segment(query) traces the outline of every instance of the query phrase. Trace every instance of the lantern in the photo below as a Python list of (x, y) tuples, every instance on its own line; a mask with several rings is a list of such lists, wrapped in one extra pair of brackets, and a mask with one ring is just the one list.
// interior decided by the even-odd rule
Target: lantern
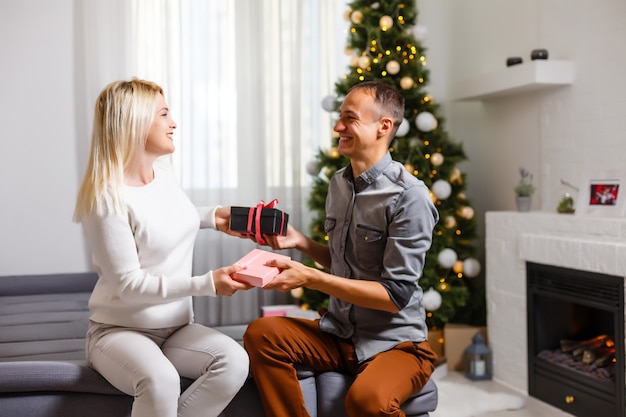
[(482, 334), (478, 332), (472, 337), (472, 344), (465, 349), (464, 356), (464, 372), (466, 377), (471, 380), (490, 380), (492, 377), (492, 352), (484, 343)]

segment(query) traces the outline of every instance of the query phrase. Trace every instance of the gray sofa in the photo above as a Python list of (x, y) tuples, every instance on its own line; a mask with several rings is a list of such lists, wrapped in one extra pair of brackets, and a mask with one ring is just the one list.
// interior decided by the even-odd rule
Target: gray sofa
[[(97, 277), (94, 273), (17, 276), (0, 276), (0, 417), (129, 417), (133, 398), (117, 390), (95, 371), (87, 366), (84, 357), (84, 340), (89, 314), (87, 302)], [(309, 370), (300, 370), (298, 374), (308, 410), (313, 417), (342, 417), (346, 415), (343, 405), (343, 398), (352, 380), (350, 376), (334, 372), (316, 373)], [(264, 417), (260, 399), (252, 378), (250, 378), (220, 417)], [(407, 401), (402, 407), (410, 417), (427, 417), (437, 406), (437, 389), (432, 379), (422, 390)], [(246, 325), (221, 327), (217, 328), (240, 342)], [(192, 381), (182, 378), (181, 389), (189, 385)]]

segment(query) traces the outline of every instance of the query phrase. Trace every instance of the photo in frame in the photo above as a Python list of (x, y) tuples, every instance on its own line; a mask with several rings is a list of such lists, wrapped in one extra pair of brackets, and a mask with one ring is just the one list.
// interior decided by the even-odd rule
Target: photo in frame
[(576, 210), (576, 214), (613, 217), (616, 216), (624, 216), (626, 213), (626, 171), (616, 170), (610, 170), (608, 171), (593, 173), (585, 177), (580, 186), (578, 200)]

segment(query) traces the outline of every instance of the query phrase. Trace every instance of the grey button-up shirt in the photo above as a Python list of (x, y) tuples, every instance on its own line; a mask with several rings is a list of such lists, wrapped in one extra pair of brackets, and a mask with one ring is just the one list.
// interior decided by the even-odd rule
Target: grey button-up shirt
[[(338, 171), (332, 178), (327, 196), (325, 229), (329, 237), (329, 246), (331, 258), (331, 273), (338, 276), (354, 279), (383, 282), (387, 280), (403, 281), (400, 286), (408, 300), (397, 314), (354, 305), (330, 296), (328, 312), (321, 319), (320, 326), (322, 330), (353, 341), (358, 359), (361, 362), (402, 342), (409, 341), (419, 342), (428, 338), (422, 296), (423, 292), (418, 283), (424, 265), (426, 252), (431, 246), (433, 229), (439, 217), (425, 184), (410, 173), (387, 153), (379, 162), (354, 180), (350, 165)], [(385, 285), (385, 289), (399, 287), (394, 285)]]

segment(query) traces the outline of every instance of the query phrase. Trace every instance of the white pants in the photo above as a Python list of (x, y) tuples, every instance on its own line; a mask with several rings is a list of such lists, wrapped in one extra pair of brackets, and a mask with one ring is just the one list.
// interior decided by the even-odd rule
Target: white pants
[[(86, 354), (89, 364), (119, 390), (134, 397), (131, 417), (216, 417), (226, 407), (242, 386), (248, 375), (248, 357), (243, 347), (231, 338), (216, 330), (197, 324), (191, 324), (180, 327), (154, 330), (121, 327), (91, 322), (86, 336)], [(195, 380), (191, 386), (180, 394), (180, 376)]]

